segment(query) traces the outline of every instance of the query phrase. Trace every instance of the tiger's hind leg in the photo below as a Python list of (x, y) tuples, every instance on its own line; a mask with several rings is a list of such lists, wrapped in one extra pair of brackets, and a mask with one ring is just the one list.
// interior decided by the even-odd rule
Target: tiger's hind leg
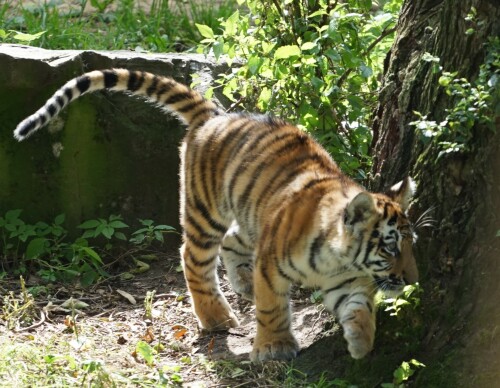
[(228, 279), (234, 291), (246, 300), (253, 302), (253, 260), (254, 254), (253, 249), (247, 239), (240, 233), (240, 229), (235, 221), (226, 233), (222, 242), (220, 252), (220, 256), (223, 262), (227, 272)]
[(239, 323), (227, 301), (220, 289), (216, 269), (218, 261), (219, 244), (223, 236), (222, 232), (218, 234), (214, 231), (197, 233), (196, 231), (185, 227), (184, 239), (184, 243), (181, 248), (181, 254), (185, 278), (192, 297), (194, 312), (198, 319), (201, 328), (210, 331), (225, 330), (232, 327), (237, 327)]

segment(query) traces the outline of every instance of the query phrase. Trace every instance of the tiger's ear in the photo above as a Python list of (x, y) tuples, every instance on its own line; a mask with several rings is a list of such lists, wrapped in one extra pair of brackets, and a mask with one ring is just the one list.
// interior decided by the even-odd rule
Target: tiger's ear
[(406, 211), (413, 196), (416, 190), (416, 185), (414, 181), (411, 177), (407, 177), (401, 181), (396, 184), (392, 186), (386, 194), (388, 196), (394, 201), (400, 204), (403, 211)]
[(376, 207), (374, 201), (374, 199), (370, 193), (366, 192), (361, 192), (350, 202), (346, 208), (344, 216), (344, 222), (347, 227), (352, 230), (353, 226), (357, 223), (366, 221), (372, 215), (376, 212)]

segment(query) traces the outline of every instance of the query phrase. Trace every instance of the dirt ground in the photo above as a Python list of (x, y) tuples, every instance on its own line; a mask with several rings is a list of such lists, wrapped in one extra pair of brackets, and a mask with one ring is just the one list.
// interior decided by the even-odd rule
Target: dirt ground
[[(223, 277), (222, 288), (240, 321), (241, 326), (228, 332), (214, 333), (201, 333), (191, 309), (191, 300), (186, 290), (183, 274), (177, 270), (179, 263), (177, 258), (155, 262), (150, 270), (130, 280), (111, 279), (88, 289), (54, 286), (47, 289), (47, 293), (36, 297), (38, 317), (35, 323), (27, 327), (6, 328), (6, 322), (0, 321), (0, 337), (20, 345), (27, 343), (45, 348), (49, 344), (63, 347), (77, 359), (104, 360), (108, 372), (128, 376), (142, 376), (144, 380), (162, 366), (177, 366), (187, 359), (194, 360), (177, 371), (182, 377), (183, 386), (260, 386), (258, 379), (262, 379), (262, 385), (269, 386), (269, 377), (261, 370), (271, 366), (254, 366), (247, 361), (255, 332), (254, 306), (235, 295)], [(293, 293), (294, 332), (302, 348), (306, 348), (322, 335), (325, 323), (332, 318), (317, 304), (312, 304), (309, 299), (310, 293), (299, 289)], [(135, 352), (138, 341), (145, 341), (153, 347), (161, 343), (162, 348), (155, 357), (154, 365), (149, 365)], [(75, 315), (70, 309), (62, 307), (71, 298), (89, 305), (84, 308), (77, 308), (75, 322), (79, 333), (75, 341), (75, 334), (68, 323), (69, 317)], [(147, 291), (156, 291), (152, 304), (152, 317), (146, 319), (144, 301)], [(0, 281), (1, 294), (20, 289), (18, 280)], [(32, 278), (28, 281), (28, 286), (40, 286), (40, 279)], [(228, 369), (221, 367), (210, 363), (219, 360), (229, 365)], [(229, 366), (233, 362), (242, 362), (236, 366)]]

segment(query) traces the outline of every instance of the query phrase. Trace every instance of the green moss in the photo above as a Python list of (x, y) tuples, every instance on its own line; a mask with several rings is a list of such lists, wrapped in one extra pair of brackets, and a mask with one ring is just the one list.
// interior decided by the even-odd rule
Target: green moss
[[(24, 209), (22, 217), (26, 222), (49, 221), (57, 214), (66, 213), (66, 225), (70, 231), (84, 219), (120, 214), (128, 219), (151, 218), (178, 227), (178, 147), (185, 128), (176, 120), (140, 100), (124, 95), (97, 94), (83, 97), (69, 106), (61, 115), (60, 124), (62, 131), (54, 133), (43, 128), (27, 141), (19, 143), (12, 137), (12, 132), (19, 121), (42, 105), (59, 82), (51, 81), (51, 89), (40, 91), (28, 90), (0, 76), (0, 81), (5, 81), (7, 89), (0, 89), (0, 111), (3, 121), (0, 137), (0, 215), (8, 210), (18, 208)], [(54, 156), (53, 148), (63, 147), (59, 157)], [(62, 77), (68, 76), (67, 71), (61, 71)]]
[(58, 176), (59, 184), (59, 199), (61, 207), (61, 211), (65, 213), (69, 222), (74, 223), (83, 218), (85, 214), (89, 214), (99, 202), (99, 192), (105, 191), (108, 187), (109, 182), (107, 178), (106, 157), (106, 149), (102, 142), (94, 141), (99, 135), (99, 128), (95, 126), (96, 114), (96, 108), (86, 99), (82, 99), (77, 103), (70, 106), (63, 136), (62, 142), (64, 149), (60, 154)]

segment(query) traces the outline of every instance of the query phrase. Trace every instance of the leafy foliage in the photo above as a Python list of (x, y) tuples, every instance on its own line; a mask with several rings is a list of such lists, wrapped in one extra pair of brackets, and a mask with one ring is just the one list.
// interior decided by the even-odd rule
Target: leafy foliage
[(239, 0), (240, 4), (246, 6), (248, 11), (237, 11), (221, 24), (223, 29), (215, 32), (210, 26), (196, 24), (200, 33), (204, 38), (199, 48), (200, 52), (213, 53), (216, 58), (226, 60), (229, 64), (238, 63), (234, 69), (219, 80), (224, 93), (233, 103), (232, 109), (239, 105), (251, 111), (256, 109), (278, 115), (294, 122), (317, 137), (326, 147), (345, 171), (362, 179), (369, 164), (368, 149), (371, 138), (370, 115), (374, 105), (379, 84), (377, 78), (382, 69), (382, 60), (391, 43), (400, 0), (387, 1), (381, 9), (372, 11), (372, 1), (352, 0), (341, 2), (329, 2), (324, 0), (271, 2), (270, 4), (255, 0)]
[(127, 236), (123, 231), (129, 227), (120, 216), (112, 215), (107, 219), (95, 219), (86, 221), (78, 227), (83, 230), (82, 236), (72, 241), (68, 238), (68, 232), (63, 226), (65, 219), (64, 214), (58, 215), (51, 224), (40, 222), (33, 224), (26, 223), (20, 218), (22, 211), (18, 209), (8, 211), (0, 220), (0, 240), (1, 244), (0, 261), (2, 268), (0, 272), (0, 277), (5, 276), (8, 270), (18, 274), (28, 274), (34, 271), (42, 278), (48, 281), (70, 281), (78, 279), (82, 285), (90, 285), (102, 277), (109, 276), (104, 269), (106, 258), (111, 257), (125, 244), (125, 256), (134, 254), (145, 250), (155, 242), (164, 243), (163, 233), (175, 232), (175, 228), (165, 225), (155, 225), (152, 220), (139, 220), (142, 227)]
[(405, 307), (413, 309), (417, 309), (420, 305), (420, 297), (423, 292), (423, 290), (418, 283), (410, 285), (406, 285), (403, 290), (403, 293), (397, 297), (393, 298), (387, 298), (382, 301), (386, 306), (385, 311), (390, 312), (390, 315), (395, 316), (399, 316)]
[[(474, 82), (459, 77), (457, 72), (442, 71), (438, 84), (443, 88), (446, 94), (452, 99), (451, 108), (446, 110), (447, 116), (439, 122), (432, 120), (428, 120), (427, 116), (419, 112), (414, 112), (418, 119), (411, 123), (420, 134), (421, 140), (428, 145), (432, 139), (440, 148), (438, 159), (447, 153), (466, 152), (470, 151), (470, 142), (473, 138), (476, 125), (481, 125), (495, 131), (495, 117), (500, 116), (500, 38), (496, 37), (488, 42), (485, 63), (481, 65), (478, 78)], [(429, 55), (422, 59), (439, 64), (439, 58)], [(438, 72), (443, 69), (439, 68)]]

